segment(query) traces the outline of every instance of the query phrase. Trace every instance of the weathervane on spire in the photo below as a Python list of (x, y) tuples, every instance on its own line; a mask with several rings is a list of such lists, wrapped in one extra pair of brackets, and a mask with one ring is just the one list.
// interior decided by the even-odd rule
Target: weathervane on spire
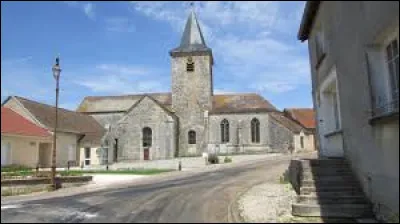
[(193, 12), (194, 8), (194, 1), (191, 1), (190, 4), (191, 9)]

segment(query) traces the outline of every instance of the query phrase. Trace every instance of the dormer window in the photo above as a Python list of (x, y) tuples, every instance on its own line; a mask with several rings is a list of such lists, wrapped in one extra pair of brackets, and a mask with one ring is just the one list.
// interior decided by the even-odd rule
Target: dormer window
[(187, 67), (187, 72), (193, 72), (194, 70), (194, 63), (191, 57), (189, 57), (186, 65)]

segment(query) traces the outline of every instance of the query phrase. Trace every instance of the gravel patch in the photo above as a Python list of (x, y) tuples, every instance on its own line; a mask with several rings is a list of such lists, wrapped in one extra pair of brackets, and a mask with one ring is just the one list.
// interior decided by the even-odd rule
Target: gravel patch
[(255, 222), (259, 223), (261, 222), (266, 223), (287, 222), (292, 220), (291, 211), (291, 207), (292, 203), (295, 199), (296, 195), (290, 184), (270, 183), (266, 183), (259, 185), (255, 186), (245, 193), (242, 196), (238, 201), (240, 214), (245, 222)]

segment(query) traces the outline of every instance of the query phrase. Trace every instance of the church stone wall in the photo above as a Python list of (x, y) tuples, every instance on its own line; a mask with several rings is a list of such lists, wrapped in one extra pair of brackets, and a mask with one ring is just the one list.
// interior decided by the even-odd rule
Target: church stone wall
[(143, 136), (142, 132), (143, 128), (148, 127), (152, 129), (152, 146), (150, 147), (149, 154), (150, 160), (165, 159), (173, 158), (175, 153), (175, 142), (174, 137), (176, 132), (176, 128), (175, 126), (176, 122), (172, 116), (170, 115), (151, 99), (146, 96), (142, 101), (125, 116), (122, 120), (112, 127), (114, 138), (118, 138), (118, 151), (120, 152), (118, 156), (118, 161), (143, 160), (144, 158), (143, 141), (142, 143)]
[(272, 151), (288, 152), (289, 147), (292, 143), (293, 145), (294, 134), (292, 131), (285, 127), (277, 121), (273, 119), (269, 119), (269, 130), (270, 136), (269, 134), (270, 139), (269, 140)]
[(91, 113), (87, 114), (90, 115), (99, 123), (101, 124), (104, 128), (106, 124), (112, 125), (115, 124), (123, 117), (124, 113), (96, 113), (90, 114)]
[[(270, 139), (268, 131), (269, 129), (269, 115), (266, 113), (251, 113), (247, 114), (218, 114), (210, 115), (209, 120), (210, 128), (209, 135), (210, 139), (209, 143), (213, 145), (218, 144), (219, 146), (220, 153), (240, 153), (263, 152), (270, 152), (270, 144), (269, 139)], [(260, 143), (251, 143), (251, 120), (256, 117), (260, 123)], [(229, 142), (224, 144), (221, 143), (221, 129), (220, 124), (223, 119), (227, 119), (229, 123)]]
[[(194, 72), (186, 72), (186, 66), (189, 56), (176, 56), (171, 58), (172, 76), (172, 105), (176, 115), (179, 117), (179, 147), (180, 155), (200, 155), (207, 146), (205, 132), (204, 110), (210, 110), (212, 106), (212, 70), (211, 57), (208, 55), (192, 55), (191, 57), (194, 63)], [(188, 132), (193, 129), (196, 133), (196, 144), (188, 144)]]

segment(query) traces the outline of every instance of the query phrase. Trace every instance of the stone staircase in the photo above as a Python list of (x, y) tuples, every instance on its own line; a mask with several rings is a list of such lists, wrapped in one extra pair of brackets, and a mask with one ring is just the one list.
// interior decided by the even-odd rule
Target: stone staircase
[(313, 217), (336, 218), (373, 218), (372, 206), (366, 198), (356, 178), (354, 177), (350, 168), (344, 159), (312, 159), (308, 160), (301, 160), (301, 166), (299, 174), (299, 194), (296, 202), (292, 204), (292, 213), (294, 216)]

